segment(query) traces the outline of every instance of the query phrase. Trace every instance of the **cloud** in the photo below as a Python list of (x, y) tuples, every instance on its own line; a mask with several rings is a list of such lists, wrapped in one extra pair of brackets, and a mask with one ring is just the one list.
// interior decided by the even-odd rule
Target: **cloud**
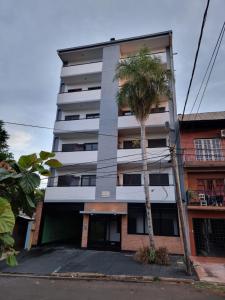
[(15, 153), (15, 158), (20, 155), (25, 154), (27, 151), (27, 149), (32, 149), (32, 135), (29, 133), (25, 131), (19, 130), (14, 130), (12, 131), (8, 130), (9, 132), (10, 137), (8, 141), (8, 144), (10, 148), (10, 151), (12, 151), (14, 155)]

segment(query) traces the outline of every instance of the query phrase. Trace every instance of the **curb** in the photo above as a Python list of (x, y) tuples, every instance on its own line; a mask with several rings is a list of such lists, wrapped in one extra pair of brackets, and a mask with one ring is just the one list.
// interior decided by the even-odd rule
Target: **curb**
[(31, 274), (11, 273), (0, 273), (0, 277), (11, 277), (30, 278), (34, 278), (56, 280), (83, 280), (108, 281), (127, 282), (144, 283), (159, 282), (178, 283), (193, 284), (197, 281), (193, 279), (177, 278), (164, 277), (144, 276), (119, 275), (108, 275), (97, 273), (81, 273), (77, 272), (79, 273), (54, 273), (47, 275), (40, 275), (29, 273)]

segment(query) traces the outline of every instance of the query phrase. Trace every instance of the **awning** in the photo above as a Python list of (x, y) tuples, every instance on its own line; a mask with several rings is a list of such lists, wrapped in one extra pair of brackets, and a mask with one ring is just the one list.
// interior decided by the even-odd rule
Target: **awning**
[(81, 214), (98, 215), (96, 214), (100, 215), (127, 215), (127, 212), (115, 211), (80, 211), (80, 215)]

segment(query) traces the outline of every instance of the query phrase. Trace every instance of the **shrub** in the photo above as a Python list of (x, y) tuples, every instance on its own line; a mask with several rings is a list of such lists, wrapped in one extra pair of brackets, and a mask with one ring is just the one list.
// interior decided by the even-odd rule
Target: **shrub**
[(139, 249), (138, 250), (135, 254), (134, 257), (135, 260), (141, 263), (145, 264), (149, 263), (149, 247), (145, 246), (146, 247), (143, 247)]
[(168, 251), (166, 247), (159, 247), (155, 252), (155, 263), (161, 265), (169, 265), (169, 255)]
[(138, 250), (135, 254), (134, 257), (135, 260), (141, 263), (146, 264), (150, 263), (151, 264), (155, 262), (156, 253), (155, 249), (151, 248), (150, 248), (147, 246), (146, 246), (139, 249)]

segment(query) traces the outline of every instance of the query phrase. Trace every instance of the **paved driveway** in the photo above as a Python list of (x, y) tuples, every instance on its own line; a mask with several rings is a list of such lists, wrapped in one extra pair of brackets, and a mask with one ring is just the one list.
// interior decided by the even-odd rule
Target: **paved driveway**
[(0, 266), (0, 272), (21, 273), (30, 273), (43, 275), (60, 272), (65, 273), (65, 272), (98, 273), (109, 275), (119, 275), (150, 276), (184, 278), (191, 278), (185, 274), (184, 266), (182, 262), (182, 257), (178, 256), (171, 256), (171, 265), (167, 266), (151, 265), (142, 265), (133, 260), (132, 254), (126, 253), (106, 251), (84, 250), (65, 247), (55, 247), (53, 248), (45, 247), (33, 249), (29, 252), (25, 252), (20, 254), (18, 259), (19, 265), (15, 267), (8, 267), (2, 262)]
[(221, 283), (225, 284), (225, 258), (211, 257), (200, 257), (194, 256), (191, 258), (197, 274), (200, 280), (200, 281), (215, 282)]

